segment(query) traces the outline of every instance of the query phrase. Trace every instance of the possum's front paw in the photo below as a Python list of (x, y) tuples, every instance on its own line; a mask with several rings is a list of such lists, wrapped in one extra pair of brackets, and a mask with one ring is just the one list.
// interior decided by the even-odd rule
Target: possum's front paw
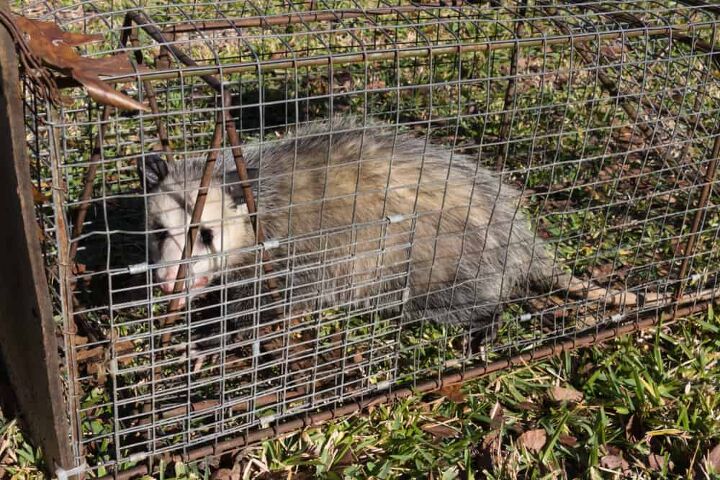
[(497, 314), (493, 320), (481, 325), (473, 325), (470, 329), (469, 355), (483, 354), (490, 348), (491, 348), (498, 335), (501, 324), (501, 314)]

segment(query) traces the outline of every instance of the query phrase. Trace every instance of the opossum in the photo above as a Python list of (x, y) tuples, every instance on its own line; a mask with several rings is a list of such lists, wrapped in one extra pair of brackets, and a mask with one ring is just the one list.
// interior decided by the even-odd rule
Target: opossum
[[(271, 258), (285, 257), (286, 275), (278, 275), (281, 291), (303, 309), (324, 308), (346, 305), (369, 308), (382, 303), (383, 295), (400, 292), (404, 321), (425, 318), (444, 323), (484, 327), (495, 325), (502, 304), (526, 294), (530, 289), (546, 289), (560, 284), (578, 290), (587, 286), (567, 273), (558, 270), (548, 245), (535, 233), (527, 213), (520, 206), (520, 190), (501, 181), (497, 174), (477, 164), (478, 160), (379, 123), (362, 124), (349, 117), (329, 122), (318, 122), (300, 126), (293, 135), (269, 142), (242, 145), (258, 207), (258, 217), (267, 239), (283, 241), (287, 248), (267, 251)], [(257, 243), (231, 152), (225, 151), (219, 157), (209, 191), (190, 265), (191, 290), (202, 288), (216, 280), (222, 271), (236, 270), (235, 276), (248, 278), (258, 274), (259, 268), (235, 268), (255, 265), (257, 256), (247, 249)], [(147, 222), (153, 233), (150, 249), (151, 259), (160, 265), (154, 273), (164, 293), (172, 292), (205, 159), (200, 157), (170, 162), (150, 154), (138, 165), (148, 194)], [(595, 296), (608, 295), (604, 289)]]

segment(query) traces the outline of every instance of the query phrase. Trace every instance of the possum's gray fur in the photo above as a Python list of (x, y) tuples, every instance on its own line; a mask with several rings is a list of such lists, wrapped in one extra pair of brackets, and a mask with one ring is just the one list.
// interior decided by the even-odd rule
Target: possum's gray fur
[[(404, 292), (404, 320), (428, 318), (436, 321), (480, 327), (489, 325), (502, 303), (525, 294), (530, 287), (546, 288), (554, 283), (553, 261), (544, 242), (532, 230), (528, 216), (519, 207), (519, 190), (501, 182), (496, 174), (478, 165), (475, 158), (458, 154), (409, 134), (397, 134), (392, 127), (373, 123), (363, 126), (348, 118), (299, 127), (293, 136), (260, 145), (243, 145), (247, 165), (257, 168), (255, 188), (260, 219), (267, 239), (291, 239), (289, 274), (280, 278), (282, 289), (292, 289), (292, 299), (307, 299), (296, 303), (306, 309), (331, 307), (341, 304), (370, 307), (382, 302), (382, 293)], [(206, 158), (167, 163), (156, 157), (147, 157), (144, 173), (149, 191), (170, 192), (179, 184), (193, 186), (185, 199), (193, 200)], [(227, 151), (218, 162), (214, 184), (238, 180), (231, 154)], [(233, 241), (224, 241), (233, 248), (253, 246), (255, 239), (249, 218), (245, 215)], [(254, 264), (255, 254), (236, 255), (222, 268)], [(245, 203), (238, 183), (223, 188), (234, 205)], [(273, 259), (288, 254), (288, 248), (268, 251)], [(149, 217), (162, 219), (163, 213), (149, 210)], [(257, 272), (250, 267), (238, 271)], [(281, 283), (290, 277), (292, 285)], [(323, 230), (328, 235), (312, 235)], [(190, 212), (190, 206), (177, 205)]]

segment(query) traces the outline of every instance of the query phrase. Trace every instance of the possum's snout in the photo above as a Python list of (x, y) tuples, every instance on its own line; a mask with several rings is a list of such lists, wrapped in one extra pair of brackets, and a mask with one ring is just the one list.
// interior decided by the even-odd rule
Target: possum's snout
[[(178, 267), (175, 266), (164, 268), (160, 268), (156, 270), (155, 277), (159, 287), (164, 294), (171, 294), (174, 292), (175, 282), (177, 277)], [(208, 275), (191, 275), (186, 281), (189, 285), (189, 289), (192, 296), (192, 292), (206, 287), (210, 282)], [(181, 308), (185, 306), (186, 302), (185, 297), (178, 297), (178, 306)]]
[[(184, 240), (184, 234), (181, 230), (176, 236), (169, 235), (161, 242), (155, 245), (151, 256), (154, 263), (161, 264), (154, 271), (155, 282), (164, 294), (170, 294), (174, 292), (180, 266), (177, 262), (182, 258), (182, 249), (180, 242)], [(185, 276), (185, 287), (189, 290), (196, 290), (208, 286), (217, 267), (208, 254), (208, 248), (199, 238), (194, 249), (200, 255), (187, 264), (187, 270)]]
[[(159, 269), (156, 275), (156, 279), (162, 292), (166, 294), (170, 294), (173, 293), (177, 274), (177, 268), (169, 269)], [(201, 275), (190, 279), (191, 284), (190, 289), (193, 290), (199, 289), (207, 286), (209, 282), (209, 277), (205, 275)]]

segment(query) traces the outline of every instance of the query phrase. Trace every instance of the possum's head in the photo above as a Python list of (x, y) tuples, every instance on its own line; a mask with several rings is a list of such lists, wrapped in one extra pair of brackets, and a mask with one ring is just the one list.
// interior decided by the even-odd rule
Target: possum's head
[[(173, 162), (168, 162), (155, 155), (151, 155), (138, 162), (139, 177), (144, 180), (147, 194), (147, 223), (150, 233), (149, 251), (152, 262), (159, 265), (155, 270), (156, 279), (164, 293), (172, 293), (189, 228), (205, 161), (201, 159)], [(211, 182), (199, 226), (199, 230), (192, 252), (193, 261), (189, 264), (186, 277), (191, 284), (191, 289), (203, 288), (223, 269), (232, 263), (232, 255), (225, 254), (239, 248), (250, 246), (254, 243), (254, 237), (236, 171), (220, 172), (216, 171)], [(249, 174), (255, 177), (257, 172), (248, 170)]]

